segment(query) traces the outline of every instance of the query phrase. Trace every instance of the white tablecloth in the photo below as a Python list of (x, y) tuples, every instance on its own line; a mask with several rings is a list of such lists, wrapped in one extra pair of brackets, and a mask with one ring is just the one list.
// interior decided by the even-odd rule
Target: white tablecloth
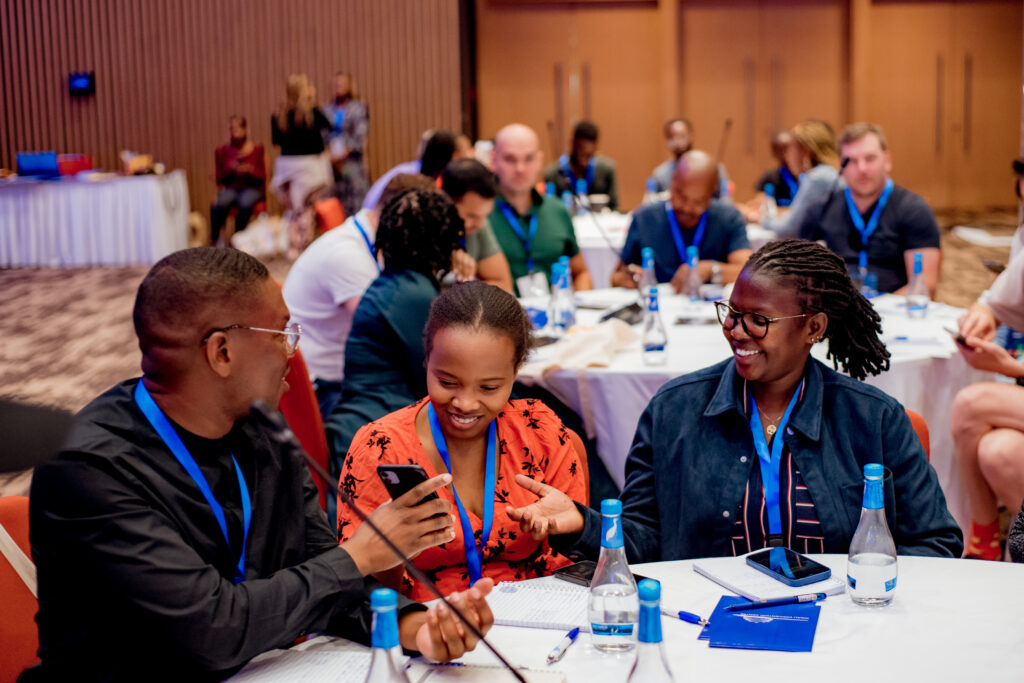
[[(898, 584), (893, 604), (880, 608), (858, 607), (843, 593), (823, 600), (812, 652), (798, 653), (712, 648), (697, 639), (700, 627), (663, 616), (663, 648), (676, 681), (790, 682), (913, 683), (920, 681), (967, 681), (1018, 682), (1024, 678), (1024, 589), (1024, 565), (904, 556), (900, 557)], [(624, 683), (632, 665), (634, 654), (608, 655), (597, 652), (583, 633), (558, 664), (547, 666), (545, 655), (559, 642), (564, 633), (552, 630), (496, 626), (489, 633), (490, 640), (514, 666), (563, 672), (570, 683)], [(635, 565), (635, 572), (662, 581), (663, 606), (709, 616), (720, 597), (728, 592), (692, 570), (692, 560)], [(264, 669), (265, 681), (320, 680), (314, 674), (337, 666), (356, 647), (338, 639), (321, 641), (292, 661)], [(832, 568), (834, 576), (845, 577), (846, 555), (818, 555), (814, 557)], [(491, 665), (498, 661), (481, 645), (460, 660), (465, 663)], [(515, 680), (505, 672), (491, 671), (482, 680), (501, 682)]]
[(176, 170), (166, 175), (122, 177), (99, 181), (64, 179), (52, 181), (0, 181), (0, 267), (30, 266), (57, 267), (151, 264), (170, 253), (188, 246), (188, 190), (184, 170)]
[[(729, 357), (730, 353), (711, 303), (688, 304), (662, 284), (662, 316), (669, 333), (668, 358), (665, 366), (651, 368), (643, 363), (639, 341), (616, 356), (610, 367), (556, 371), (544, 377), (519, 375), (521, 381), (543, 385), (580, 414), (590, 436), (596, 437), (598, 450), (613, 477), (621, 486), (624, 478), (624, 466), (639, 417), (658, 388), (674, 377), (706, 367)], [(963, 310), (932, 303), (925, 320), (911, 320), (906, 317), (903, 298), (889, 295), (874, 299), (883, 319), (884, 338), (892, 355), (890, 371), (866, 380), (900, 401), (906, 407), (922, 415), (930, 428), (931, 456), (950, 509), (962, 528), (967, 528), (969, 516), (954, 457), (953, 444), (948, 425), (951, 404), (958, 390), (972, 383), (993, 379), (993, 375), (974, 370), (964, 362), (943, 326), (954, 328)], [(628, 302), (637, 295), (622, 289), (578, 294), (579, 299)], [(708, 324), (673, 325), (679, 315), (706, 320)], [(817, 344), (812, 355), (831, 366), (826, 359), (827, 344)], [(579, 321), (585, 324), (596, 320), (599, 313), (581, 310)]]

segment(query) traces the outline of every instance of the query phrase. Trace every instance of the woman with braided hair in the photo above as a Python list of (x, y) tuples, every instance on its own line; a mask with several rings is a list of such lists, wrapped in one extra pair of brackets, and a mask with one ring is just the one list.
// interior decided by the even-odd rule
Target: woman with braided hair
[[(844, 262), (825, 247), (803, 240), (782, 240), (765, 245), (751, 256), (736, 282), (729, 300), (716, 303), (724, 334), (733, 354), (728, 360), (668, 382), (656, 394), (641, 417), (627, 462), (622, 514), (628, 560), (638, 562), (744, 554), (763, 547), (779, 545), (810, 553), (846, 553), (860, 518), (864, 464), (881, 462), (888, 470), (885, 481), (885, 513), (899, 553), (959, 557), (963, 536), (949, 512), (936, 476), (900, 403), (859, 379), (888, 369), (889, 353), (879, 339), (880, 317), (851, 283)], [(549, 534), (551, 546), (561, 552), (597, 555), (601, 517), (550, 488), (520, 475), (516, 482), (540, 497), (537, 502), (508, 512), (537, 539)], [(843, 375), (810, 357), (812, 346), (827, 340), (831, 362), (851, 375)]]
[(464, 226), (456, 208), (447, 196), (436, 190), (411, 190), (395, 197), (383, 207), (377, 230), (375, 248), (384, 264), (381, 274), (369, 287), (359, 302), (345, 346), (343, 381), (340, 401), (325, 421), (328, 444), (332, 454), (332, 473), (337, 475), (352, 438), (360, 427), (393, 411), (417, 401), (426, 393), (424, 365), (423, 332), (432, 301), (439, 295), (441, 278), (451, 267), (452, 251), (458, 247), (464, 234)]

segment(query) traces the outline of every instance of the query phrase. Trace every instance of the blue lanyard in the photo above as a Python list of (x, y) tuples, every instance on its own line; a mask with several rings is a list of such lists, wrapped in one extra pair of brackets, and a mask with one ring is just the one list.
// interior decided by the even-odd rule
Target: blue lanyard
[[(570, 166), (568, 155), (563, 154), (560, 158), (560, 165), (563, 172), (568, 178), (570, 183), (570, 191), (576, 192), (577, 179)], [(586, 176), (586, 183), (587, 193), (590, 193), (594, 178), (595, 160), (592, 156), (588, 162)]]
[[(496, 419), (489, 426), (486, 456), (484, 494), (484, 510), (482, 522), (482, 534), (478, 545), (467, 513), (453, 485), (452, 489), (459, 514), (464, 540), (465, 551), (471, 586), (482, 577), (482, 551), (490, 536), (493, 520), (493, 513), (496, 481), (495, 466), (497, 457), (496, 448)], [(444, 435), (441, 429), (437, 415), (432, 404), (428, 402), (428, 416), (435, 445), (449, 473), (452, 469)]]
[(788, 187), (790, 195), (790, 200), (795, 198), (799, 189), (799, 182), (792, 174), (787, 167), (783, 166), (780, 169), (780, 175)]
[(845, 197), (851, 219), (861, 238), (861, 250), (859, 256), (859, 268), (867, 269), (868, 261), (867, 246), (870, 238), (877, 227), (881, 214), (889, 199), (894, 187), (893, 181), (887, 178), (885, 186), (871, 215), (866, 226), (862, 217), (854, 202), (850, 188), (845, 188)]
[(343, 107), (339, 107), (335, 109), (333, 125), (334, 132), (341, 132), (345, 118), (345, 111)]
[(769, 523), (769, 534), (778, 536), (782, 535), (781, 515), (779, 501), (779, 472), (783, 447), (783, 432), (801, 393), (803, 382), (802, 380), (791, 399), (774, 435), (770, 453), (764, 434), (756, 402), (750, 393), (751, 413), (749, 423), (754, 443), (761, 465), (762, 480)]
[[(167, 447), (195, 482), (212, 510), (229, 550), (231, 546), (225, 516), (222, 507), (215, 497), (199, 467), (162, 411), (152, 398), (140, 378), (134, 393), (135, 400), (145, 416)], [(251, 519), (251, 503), (248, 489), (242, 472), (233, 454), (232, 460), (238, 480), (241, 497), (243, 516), (243, 535), (241, 551), (238, 556), (236, 574), (234, 580), (236, 584), (245, 580), (245, 563), (246, 545)]]
[[(682, 236), (681, 229), (671, 203), (666, 201), (665, 208), (672, 233), (673, 239), (682, 264), (688, 264), (686, 254), (687, 246)], [(692, 246), (699, 247), (705, 232), (707, 221), (707, 211), (705, 210), (700, 217), (693, 240)]]
[(376, 250), (366, 231), (355, 216), (353, 216), (353, 221), (355, 226), (361, 235), (368, 249), (372, 259), (379, 273), (381, 272), (381, 268), (376, 256)]
[(526, 260), (526, 268), (528, 273), (534, 272), (534, 262), (532, 256), (532, 244), (537, 232), (537, 224), (538, 218), (536, 212), (531, 216), (528, 235), (524, 234), (520, 224), (519, 219), (508, 204), (501, 200), (499, 207), (510, 226), (522, 243)]

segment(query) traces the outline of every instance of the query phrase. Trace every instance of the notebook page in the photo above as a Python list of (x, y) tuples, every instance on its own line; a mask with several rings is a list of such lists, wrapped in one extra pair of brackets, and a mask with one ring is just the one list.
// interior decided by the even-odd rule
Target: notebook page
[(567, 631), (578, 626), (584, 631), (589, 631), (589, 620), (587, 612), (589, 592), (587, 588), (549, 577), (519, 582), (503, 582), (497, 585), (488, 596), (487, 600), (494, 614), (496, 624), (551, 629)]

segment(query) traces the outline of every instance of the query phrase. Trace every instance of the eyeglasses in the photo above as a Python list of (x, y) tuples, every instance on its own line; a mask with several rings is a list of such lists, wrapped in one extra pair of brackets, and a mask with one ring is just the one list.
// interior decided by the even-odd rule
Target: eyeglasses
[(293, 354), (297, 349), (302, 332), (301, 324), (290, 324), (283, 330), (278, 330), (237, 324), (211, 330), (207, 334), (201, 341), (201, 345), (206, 344), (210, 337), (217, 332), (223, 332), (235, 329), (244, 329), (256, 331), (284, 335), (287, 348), (289, 354)]
[(767, 335), (770, 323), (781, 320), (814, 316), (814, 313), (805, 313), (791, 316), (769, 317), (762, 314), (751, 312), (740, 312), (735, 310), (725, 301), (717, 301), (715, 305), (718, 318), (724, 329), (731, 330), (735, 328), (737, 320), (741, 323), (743, 328), (747, 335), (754, 339), (762, 339)]

